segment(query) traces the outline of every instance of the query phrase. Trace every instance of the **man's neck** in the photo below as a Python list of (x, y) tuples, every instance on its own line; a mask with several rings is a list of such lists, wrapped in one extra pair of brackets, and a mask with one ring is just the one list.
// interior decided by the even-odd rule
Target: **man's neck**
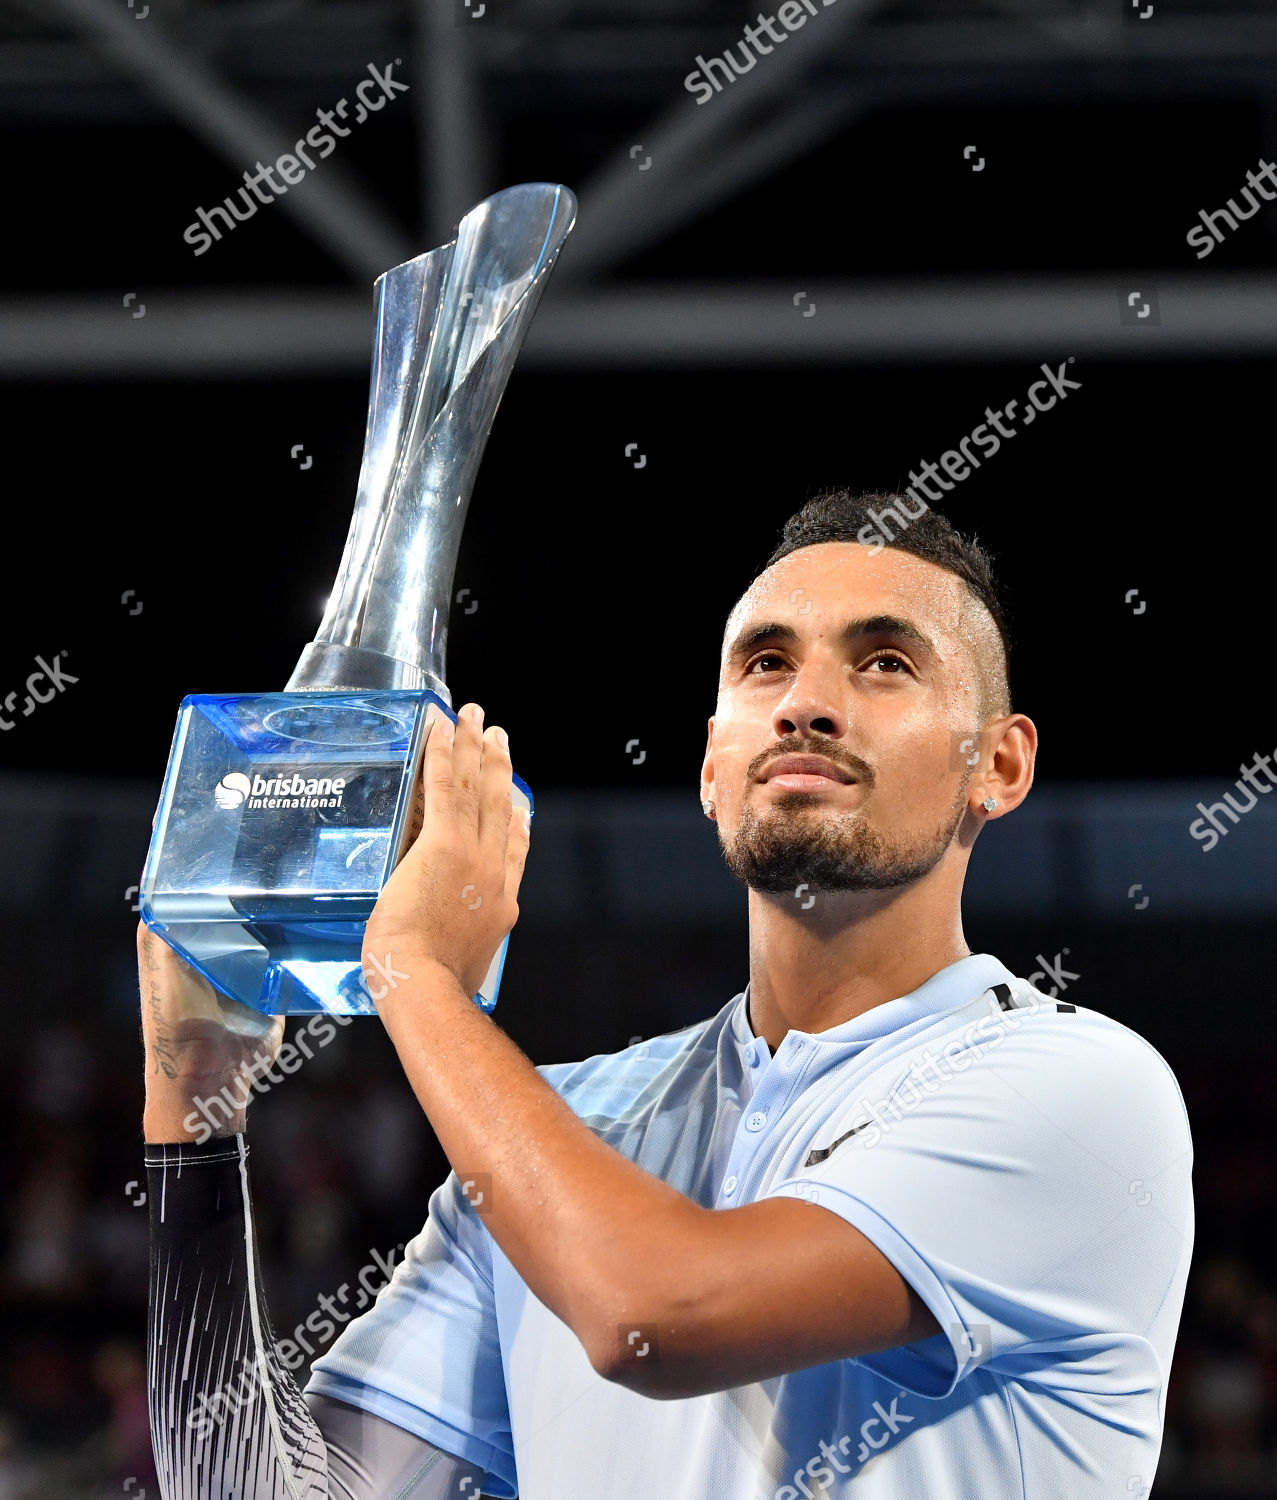
[(883, 892), (817, 894), (807, 910), (792, 894), (771, 895), (750, 891), (750, 980), (749, 1021), (774, 1053), (791, 1029), (818, 1034), (912, 991), (941, 970), (971, 953), (962, 933), (958, 890), (951, 892), (925, 878), (906, 888)]

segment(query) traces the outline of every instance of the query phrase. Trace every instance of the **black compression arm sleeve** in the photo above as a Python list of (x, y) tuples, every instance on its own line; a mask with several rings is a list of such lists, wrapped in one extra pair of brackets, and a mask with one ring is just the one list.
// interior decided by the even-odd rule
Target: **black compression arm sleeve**
[(325, 1444), (310, 1412), (277, 1353), (260, 1281), (248, 1186), (246, 1141), (240, 1134), (196, 1145), (148, 1144), (145, 1149), (150, 1217), (150, 1263), (148, 1368), (152, 1438), (162, 1500), (329, 1500)]
[(377, 1417), (317, 1397), (306, 1402), (278, 1354), (259, 1272), (243, 1134), (195, 1145), (149, 1144), (145, 1148), (150, 1218), (150, 1291), (148, 1361), (151, 1433), (162, 1500), (390, 1500), (427, 1500), (459, 1493), (476, 1494), (484, 1472)]

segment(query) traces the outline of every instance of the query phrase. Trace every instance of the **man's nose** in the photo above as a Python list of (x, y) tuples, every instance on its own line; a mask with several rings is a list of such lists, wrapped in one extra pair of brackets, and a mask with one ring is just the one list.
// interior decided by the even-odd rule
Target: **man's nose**
[(773, 714), (773, 727), (778, 737), (797, 734), (804, 737), (819, 735), (839, 739), (846, 733), (848, 725), (846, 712), (828, 683), (824, 681), (821, 674), (800, 672)]

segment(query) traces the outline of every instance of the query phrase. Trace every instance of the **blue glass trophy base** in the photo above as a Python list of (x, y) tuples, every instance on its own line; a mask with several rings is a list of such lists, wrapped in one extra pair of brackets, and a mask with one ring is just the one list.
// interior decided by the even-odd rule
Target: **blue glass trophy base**
[[(217, 988), (229, 996), (268, 1015), (369, 1014), (398, 971), (364, 975), (360, 959), (365, 927), (379, 893), (414, 835), (427, 709), (434, 703), (455, 721), (456, 715), (438, 695), (425, 689), (189, 696), (182, 703), (138, 900), (143, 920)], [(506, 935), (474, 1000), (487, 1013), (495, 1006), (508, 943)], [(513, 779), (513, 803), (532, 812), (532, 792), (516, 774)]]

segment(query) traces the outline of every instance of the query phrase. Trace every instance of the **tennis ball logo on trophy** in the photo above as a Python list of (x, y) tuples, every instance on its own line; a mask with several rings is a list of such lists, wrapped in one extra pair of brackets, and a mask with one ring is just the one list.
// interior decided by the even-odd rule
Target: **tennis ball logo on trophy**
[(232, 772), (224, 776), (214, 789), (214, 797), (218, 807), (228, 811), (241, 805), (251, 790), (251, 782), (247, 776), (238, 772)]

